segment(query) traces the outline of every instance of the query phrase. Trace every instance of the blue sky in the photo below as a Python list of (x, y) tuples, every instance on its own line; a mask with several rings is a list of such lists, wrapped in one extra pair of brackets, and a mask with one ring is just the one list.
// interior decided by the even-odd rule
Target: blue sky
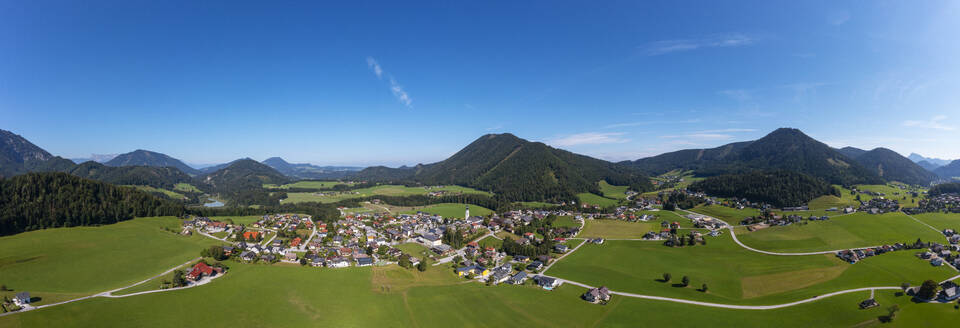
[(679, 149), (708, 147), (757, 138), (779, 127), (796, 127), (833, 146), (887, 147), (902, 153), (960, 159), (960, 1), (903, 2), (879, 1), (618, 2), (614, 1), (364, 2), (124, 1), (0, 1), (0, 9), (0, 128), (17, 132), (52, 153), (66, 157), (125, 152), (140, 148), (163, 152), (191, 163), (217, 163), (248, 156), (259, 160), (278, 155), (290, 161), (342, 165), (392, 165), (426, 163), (444, 159), (483, 134), (506, 132), (580, 153), (611, 160), (634, 159)]

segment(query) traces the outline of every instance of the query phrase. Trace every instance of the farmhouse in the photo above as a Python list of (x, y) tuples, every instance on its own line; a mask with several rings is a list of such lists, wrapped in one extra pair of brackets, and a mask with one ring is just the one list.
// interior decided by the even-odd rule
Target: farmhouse
[(582, 295), (583, 299), (589, 302), (594, 303), (604, 302), (610, 300), (610, 292), (608, 288), (604, 286), (600, 286), (602, 287), (589, 289), (586, 293)]
[(212, 276), (214, 273), (214, 268), (210, 266), (203, 262), (199, 262), (194, 265), (192, 269), (186, 276), (187, 279), (191, 281), (196, 281), (206, 276)]
[(544, 276), (537, 276), (533, 278), (541, 288), (548, 290), (551, 290), (555, 288), (561, 286), (562, 282), (555, 278)]
[(31, 297), (29, 293), (30, 292), (23, 291), (25, 292), (18, 292), (15, 296), (13, 300), (13, 301), (17, 306), (21, 306), (21, 307), (30, 303)]

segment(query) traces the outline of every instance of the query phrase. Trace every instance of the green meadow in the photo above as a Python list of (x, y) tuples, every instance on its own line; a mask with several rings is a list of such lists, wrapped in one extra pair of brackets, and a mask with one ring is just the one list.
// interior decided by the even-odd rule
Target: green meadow
[(618, 200), (605, 197), (597, 195), (590, 193), (578, 193), (577, 196), (581, 204), (598, 205), (602, 207), (616, 206), (619, 202)]
[[(746, 250), (733, 243), (728, 233), (717, 237), (707, 237), (707, 245), (671, 248), (656, 242), (630, 241), (608, 241), (602, 245), (587, 244), (552, 267), (546, 274), (596, 286), (605, 285), (613, 290), (720, 303), (762, 305), (790, 302), (840, 290), (877, 286), (898, 286), (905, 281), (916, 285), (926, 279), (943, 280), (957, 273), (947, 267), (934, 267), (915, 257), (911, 251), (899, 251), (869, 258), (852, 265), (841, 261), (831, 254), (804, 256), (778, 256), (761, 254)], [(690, 276), (691, 287), (677, 286), (683, 275)], [(664, 273), (672, 274), (671, 282), (659, 281)], [(705, 282), (710, 291), (706, 293), (697, 290)]]
[(194, 186), (188, 183), (177, 183), (174, 187), (175, 192), (176, 191), (187, 192), (194, 192), (198, 193), (203, 192)]
[(32, 295), (42, 298), (40, 304), (92, 294), (129, 285), (153, 276), (198, 256), (202, 248), (217, 244), (215, 240), (197, 235), (184, 236), (161, 229), (167, 227), (179, 232), (180, 221), (173, 217), (139, 218), (110, 225), (95, 227), (58, 228), (27, 232), (0, 238), (0, 282), (17, 291), (29, 291)]
[(164, 189), (157, 188), (149, 186), (139, 185), (124, 185), (127, 187), (132, 187), (137, 189), (143, 191), (151, 193), (160, 193), (172, 199), (180, 200), (187, 199), (184, 195), (176, 192)]
[(708, 326), (777, 327), (874, 326), (888, 305), (898, 304), (902, 309), (890, 327), (910, 327), (920, 325), (951, 326), (955, 311), (952, 305), (911, 303), (906, 297), (896, 297), (892, 291), (878, 291), (876, 296), (882, 307), (865, 310), (856, 309), (856, 304), (869, 296), (869, 291), (847, 294), (797, 306), (774, 310), (734, 310), (624, 297), (615, 295), (607, 305), (588, 304), (578, 298), (586, 289), (567, 284), (548, 292), (531, 285), (517, 286), (509, 285), (489, 286), (458, 279), (446, 268), (434, 267), (424, 273), (392, 267), (325, 269), (285, 266), (249, 265), (232, 263), (230, 272), (212, 283), (194, 288), (120, 298), (95, 298), (49, 308), (0, 317), (0, 327), (166, 327), (177, 326), (230, 327), (376, 327), (497, 327), (514, 326), (521, 321), (525, 327), (635, 327), (639, 326), (700, 327)]
[(960, 213), (922, 213), (924, 214), (911, 215), (915, 218), (942, 231), (944, 229), (952, 229), (955, 231), (960, 231)]
[[(401, 214), (414, 214), (419, 211), (451, 218), (464, 218), (465, 212), (467, 206), (466, 204), (452, 203), (442, 203), (438, 204), (435, 204), (422, 207), (418, 207), (414, 210), (405, 211), (401, 211)], [(492, 214), (492, 210), (476, 205), (469, 205), (470, 209), (470, 216), (486, 216)]]
[(718, 218), (732, 225), (738, 225), (740, 221), (747, 217), (756, 216), (762, 213), (758, 210), (753, 208), (746, 208), (741, 210), (725, 206), (717, 205), (700, 205), (690, 210), (690, 211)]
[(553, 227), (561, 227), (565, 228), (580, 227), (580, 223), (575, 221), (573, 216), (558, 216), (552, 224)]
[(627, 186), (618, 186), (612, 185), (601, 179), (598, 184), (601, 191), (604, 197), (615, 199), (626, 199), (626, 192), (629, 187)]
[(315, 189), (327, 189), (332, 188), (337, 185), (346, 185), (351, 186), (355, 183), (351, 182), (331, 181), (298, 181), (293, 183), (281, 185), (269, 184), (264, 184), (263, 187), (268, 188), (287, 189), (292, 188)]
[(595, 238), (632, 239), (639, 239), (645, 234), (650, 231), (660, 231), (660, 226), (659, 222), (631, 222), (619, 220), (603, 219), (590, 219), (585, 221), (585, 228), (576, 236), (586, 238)]
[(919, 238), (925, 241), (943, 241), (942, 235), (936, 231), (911, 219), (901, 212), (878, 215), (859, 213), (834, 217), (826, 221), (816, 221), (805, 224), (795, 224), (787, 226), (775, 226), (750, 232), (743, 227), (736, 228), (738, 239), (745, 244), (758, 249), (779, 252), (802, 252), (821, 251), (860, 247), (874, 246), (899, 242), (907, 243), (912, 242)]
[(282, 201), (285, 203), (314, 202), (331, 203), (346, 199), (358, 198), (378, 195), (391, 196), (424, 195), (434, 191), (444, 191), (455, 194), (461, 193), (468, 194), (478, 194), (491, 195), (490, 193), (467, 187), (457, 186), (453, 185), (440, 187), (409, 187), (398, 185), (381, 185), (372, 187), (356, 189), (344, 192), (338, 192), (328, 191), (322, 196), (314, 192), (304, 192), (288, 193), (288, 198)]

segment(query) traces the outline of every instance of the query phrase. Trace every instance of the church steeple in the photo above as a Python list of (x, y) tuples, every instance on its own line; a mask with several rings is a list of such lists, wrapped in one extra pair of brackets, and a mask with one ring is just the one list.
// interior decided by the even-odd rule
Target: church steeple
[(470, 217), (469, 205), (466, 205), (465, 217), (464, 218), (466, 219)]

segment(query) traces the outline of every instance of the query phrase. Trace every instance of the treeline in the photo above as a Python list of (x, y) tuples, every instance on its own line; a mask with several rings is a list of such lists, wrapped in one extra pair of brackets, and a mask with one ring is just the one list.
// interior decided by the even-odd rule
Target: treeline
[(960, 194), (960, 183), (946, 183), (942, 184), (939, 184), (932, 187), (931, 188), (928, 193), (931, 196), (937, 196), (943, 194)]
[(309, 203), (286, 204), (274, 206), (252, 207), (189, 207), (186, 212), (193, 215), (209, 217), (214, 216), (245, 216), (260, 215), (280, 213), (293, 213), (310, 215), (316, 220), (322, 220), (329, 223), (335, 221), (339, 218), (340, 213), (337, 209), (338, 204), (326, 204), (315, 202), (307, 202)]
[(770, 172), (756, 171), (748, 173), (723, 175), (708, 178), (691, 184), (688, 189), (699, 192), (703, 192), (711, 196), (745, 198), (751, 201), (767, 203), (779, 207), (803, 205), (815, 198), (825, 195), (833, 195), (840, 196), (838, 191), (825, 181), (800, 173), (789, 171), (776, 171)]
[(110, 224), (138, 217), (171, 215), (176, 216), (184, 214), (185, 210), (182, 204), (158, 198), (130, 187), (120, 187), (63, 173), (30, 173), (7, 179), (0, 179), (0, 235), (8, 235), (26, 231), (49, 228)]
[(378, 200), (394, 206), (422, 206), (443, 203), (460, 203), (476, 205), (491, 209), (499, 210), (503, 208), (507, 208), (512, 204), (503, 199), (489, 196), (482, 194), (463, 194), (459, 195), (448, 195), (437, 197), (425, 195), (391, 196), (381, 195), (347, 199), (334, 203), (339, 206), (354, 207), (359, 207), (364, 202)]

